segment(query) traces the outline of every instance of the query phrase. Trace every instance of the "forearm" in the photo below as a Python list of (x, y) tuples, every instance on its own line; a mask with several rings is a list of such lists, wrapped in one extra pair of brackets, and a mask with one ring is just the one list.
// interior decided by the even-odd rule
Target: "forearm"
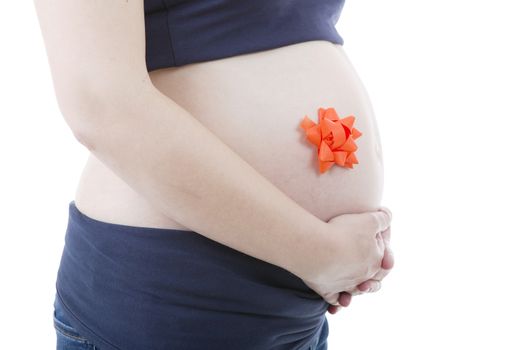
[(92, 120), (90, 131), (85, 133), (86, 140), (85, 144), (93, 154), (161, 212), (202, 235), (252, 256), (284, 268), (300, 277), (315, 274), (333, 257), (334, 244), (330, 238), (323, 235), (326, 224), (303, 208), (272, 184), (183, 108), (154, 88), (146, 88), (129, 102), (125, 96), (117, 97), (111, 102), (95, 108), (97, 115), (88, 116)]

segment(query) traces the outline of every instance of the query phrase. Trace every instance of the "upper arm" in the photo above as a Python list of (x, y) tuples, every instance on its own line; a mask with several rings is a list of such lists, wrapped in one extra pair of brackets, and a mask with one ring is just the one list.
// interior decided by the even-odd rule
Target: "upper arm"
[(61, 110), (64, 114), (69, 125), (74, 129), (83, 120), (77, 120), (74, 115), (82, 114), (84, 108), (104, 108), (90, 102), (106, 98), (110, 100), (114, 93), (125, 94), (133, 94), (145, 86), (151, 85), (146, 65), (145, 54), (144, 0), (33, 0), (44, 41), (56, 95)]

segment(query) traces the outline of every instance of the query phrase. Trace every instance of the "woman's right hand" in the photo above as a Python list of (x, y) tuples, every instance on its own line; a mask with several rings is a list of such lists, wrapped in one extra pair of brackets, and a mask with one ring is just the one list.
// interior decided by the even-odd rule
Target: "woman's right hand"
[(391, 220), (391, 211), (383, 207), (376, 211), (353, 214), (343, 214), (330, 219), (326, 227), (328, 235), (335, 235), (335, 240), (338, 244), (332, 265), (326, 267), (322, 274), (312, 278), (306, 277), (302, 279), (310, 288), (316, 292), (332, 305), (339, 305), (338, 301), (340, 293), (354, 290), (362, 283), (370, 279), (380, 271), (385, 253), (385, 244), (382, 233), (389, 228)]
[(382, 232), (383, 241), (385, 244), (385, 250), (380, 271), (376, 273), (373, 277), (358, 285), (355, 289), (348, 291), (340, 292), (338, 301), (339, 305), (330, 305), (327, 311), (332, 314), (339, 312), (341, 308), (349, 306), (353, 296), (365, 293), (374, 292), (378, 291), (381, 287), (381, 282), (390, 272), (394, 265), (394, 259), (393, 252), (390, 246), (390, 233), (391, 229), (389, 226), (388, 229)]

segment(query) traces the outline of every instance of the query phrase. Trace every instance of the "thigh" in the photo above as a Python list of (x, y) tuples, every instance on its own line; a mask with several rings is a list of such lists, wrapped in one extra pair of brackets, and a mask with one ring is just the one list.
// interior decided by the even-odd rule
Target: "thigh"
[(56, 350), (97, 350), (94, 344), (93, 344), (76, 330), (69, 322), (65, 316), (61, 305), (56, 298), (55, 300), (54, 305), (53, 321), (57, 339), (57, 343)]

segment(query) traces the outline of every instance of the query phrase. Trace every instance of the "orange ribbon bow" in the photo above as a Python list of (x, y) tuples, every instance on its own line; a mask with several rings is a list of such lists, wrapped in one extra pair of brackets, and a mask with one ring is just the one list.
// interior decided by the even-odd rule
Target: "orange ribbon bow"
[(300, 124), (301, 128), (305, 131), (308, 141), (317, 146), (318, 162), (319, 170), (322, 174), (332, 167), (334, 163), (340, 166), (348, 168), (353, 168), (353, 164), (359, 163), (354, 153), (358, 148), (354, 141), (363, 134), (353, 126), (356, 117), (352, 115), (340, 119), (333, 106), (326, 109), (322, 108), (318, 108), (318, 118), (319, 124), (314, 123), (306, 114)]

